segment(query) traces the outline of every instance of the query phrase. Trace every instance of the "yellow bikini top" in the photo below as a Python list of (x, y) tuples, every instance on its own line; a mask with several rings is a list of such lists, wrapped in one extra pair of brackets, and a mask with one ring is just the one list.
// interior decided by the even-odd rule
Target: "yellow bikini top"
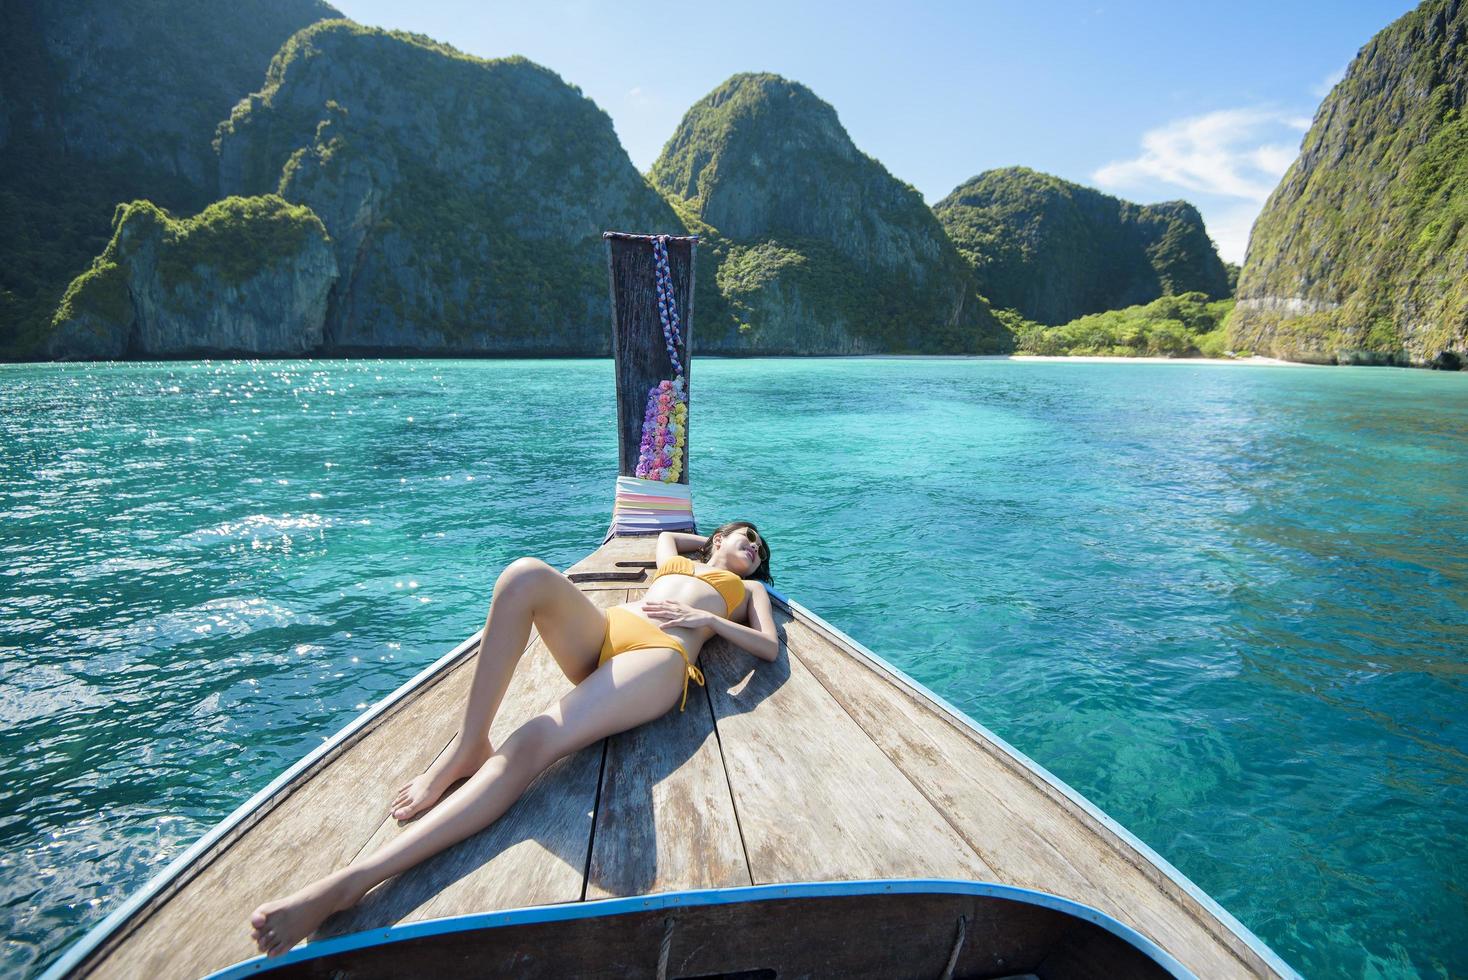
[(715, 569), (701, 573), (695, 573), (693, 560), (679, 554), (663, 563), (656, 571), (653, 581), (666, 574), (679, 574), (692, 576), (711, 584), (725, 600), (727, 606), (726, 619), (730, 616), (744, 598), (746, 589), (742, 578), (730, 571), (723, 569)]

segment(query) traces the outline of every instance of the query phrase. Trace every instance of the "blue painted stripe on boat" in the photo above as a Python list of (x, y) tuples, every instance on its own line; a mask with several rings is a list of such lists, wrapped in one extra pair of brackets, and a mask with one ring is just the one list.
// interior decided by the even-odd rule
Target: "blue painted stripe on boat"
[(1078, 792), (1029, 757), (921, 683), (862, 644), (799, 603), (771, 588), (766, 588), (770, 595), (886, 670), (941, 707), (952, 716), (1014, 758), (1082, 808), (1105, 827), (1135, 849), (1208, 911), (1280, 975), (1295, 980), (1304, 979), (1266, 944), (1193, 882), (1155, 851)]
[(957, 894), (1004, 899), (1059, 911), (1094, 923), (1129, 943), (1178, 979), (1196, 980), (1196, 975), (1142, 934), (1095, 908), (1058, 896), (1010, 885), (952, 879), (864, 879), (858, 880), (787, 883), (672, 892), (590, 901), (578, 901), (456, 916), (361, 932), (299, 946), (273, 960), (262, 955), (208, 975), (201, 980), (237, 980), (281, 967), (345, 952), (438, 935), (516, 925), (598, 918), (657, 909), (801, 898), (895, 894)]
[(294, 764), (211, 829), (67, 950), (64, 955), (41, 975), (40, 980), (58, 980), (73, 969), (151, 898), (168, 885), (222, 836), (233, 829), (297, 776), (434, 675), (468, 652), (478, 641), (482, 631), (478, 631), (449, 652), (359, 715), (333, 736)]

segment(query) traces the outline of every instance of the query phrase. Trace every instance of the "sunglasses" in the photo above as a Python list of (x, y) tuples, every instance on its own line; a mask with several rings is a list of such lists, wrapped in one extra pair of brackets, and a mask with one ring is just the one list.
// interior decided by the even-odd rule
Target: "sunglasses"
[(766, 546), (755, 532), (747, 527), (745, 527), (738, 530), (742, 530), (749, 541), (756, 546), (761, 558), (764, 559), (768, 557), (768, 551)]

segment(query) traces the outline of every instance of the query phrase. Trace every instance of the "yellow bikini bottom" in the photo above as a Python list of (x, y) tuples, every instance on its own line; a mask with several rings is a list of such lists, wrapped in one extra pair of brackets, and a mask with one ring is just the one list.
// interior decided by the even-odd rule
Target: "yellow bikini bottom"
[(630, 609), (618, 606), (607, 608), (607, 631), (602, 645), (598, 666), (618, 654), (633, 650), (653, 648), (674, 648), (681, 654), (686, 665), (683, 701), (680, 705), (680, 713), (685, 709), (689, 679), (705, 686), (704, 674), (689, 661), (686, 649), (678, 639), (661, 630), (649, 620)]

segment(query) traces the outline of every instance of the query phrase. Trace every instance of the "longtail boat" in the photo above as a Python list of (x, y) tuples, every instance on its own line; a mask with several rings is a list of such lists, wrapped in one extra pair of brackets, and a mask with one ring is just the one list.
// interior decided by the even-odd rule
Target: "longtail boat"
[[(394, 788), (427, 768), (456, 733), (479, 649), (477, 632), (375, 704), (230, 814), (70, 948), (44, 977), (237, 978), (265, 972), (290, 977), (350, 978), (438, 976), (730, 978), (843, 977), (1297, 977), (1279, 956), (1155, 852), (1042, 767), (795, 599), (771, 589), (782, 652), (773, 664), (759, 661), (715, 635), (699, 657), (707, 686), (691, 688), (687, 707), (561, 758), (496, 823), (371, 890), (359, 904), (327, 919), (308, 941), (271, 960), (257, 954), (245, 922), (262, 897), (284, 894), (391, 841), (405, 827), (386, 813)], [(649, 398), (681, 360), (686, 407), (696, 238), (609, 233), (620, 466), (610, 527), (601, 544), (564, 571), (601, 608), (636, 600), (646, 591), (660, 530), (696, 530), (686, 468), (649, 479), (641, 450)], [(571, 685), (534, 631), (490, 732), (493, 745), (562, 696)], [(658, 299), (681, 313), (682, 334), (665, 334)]]

